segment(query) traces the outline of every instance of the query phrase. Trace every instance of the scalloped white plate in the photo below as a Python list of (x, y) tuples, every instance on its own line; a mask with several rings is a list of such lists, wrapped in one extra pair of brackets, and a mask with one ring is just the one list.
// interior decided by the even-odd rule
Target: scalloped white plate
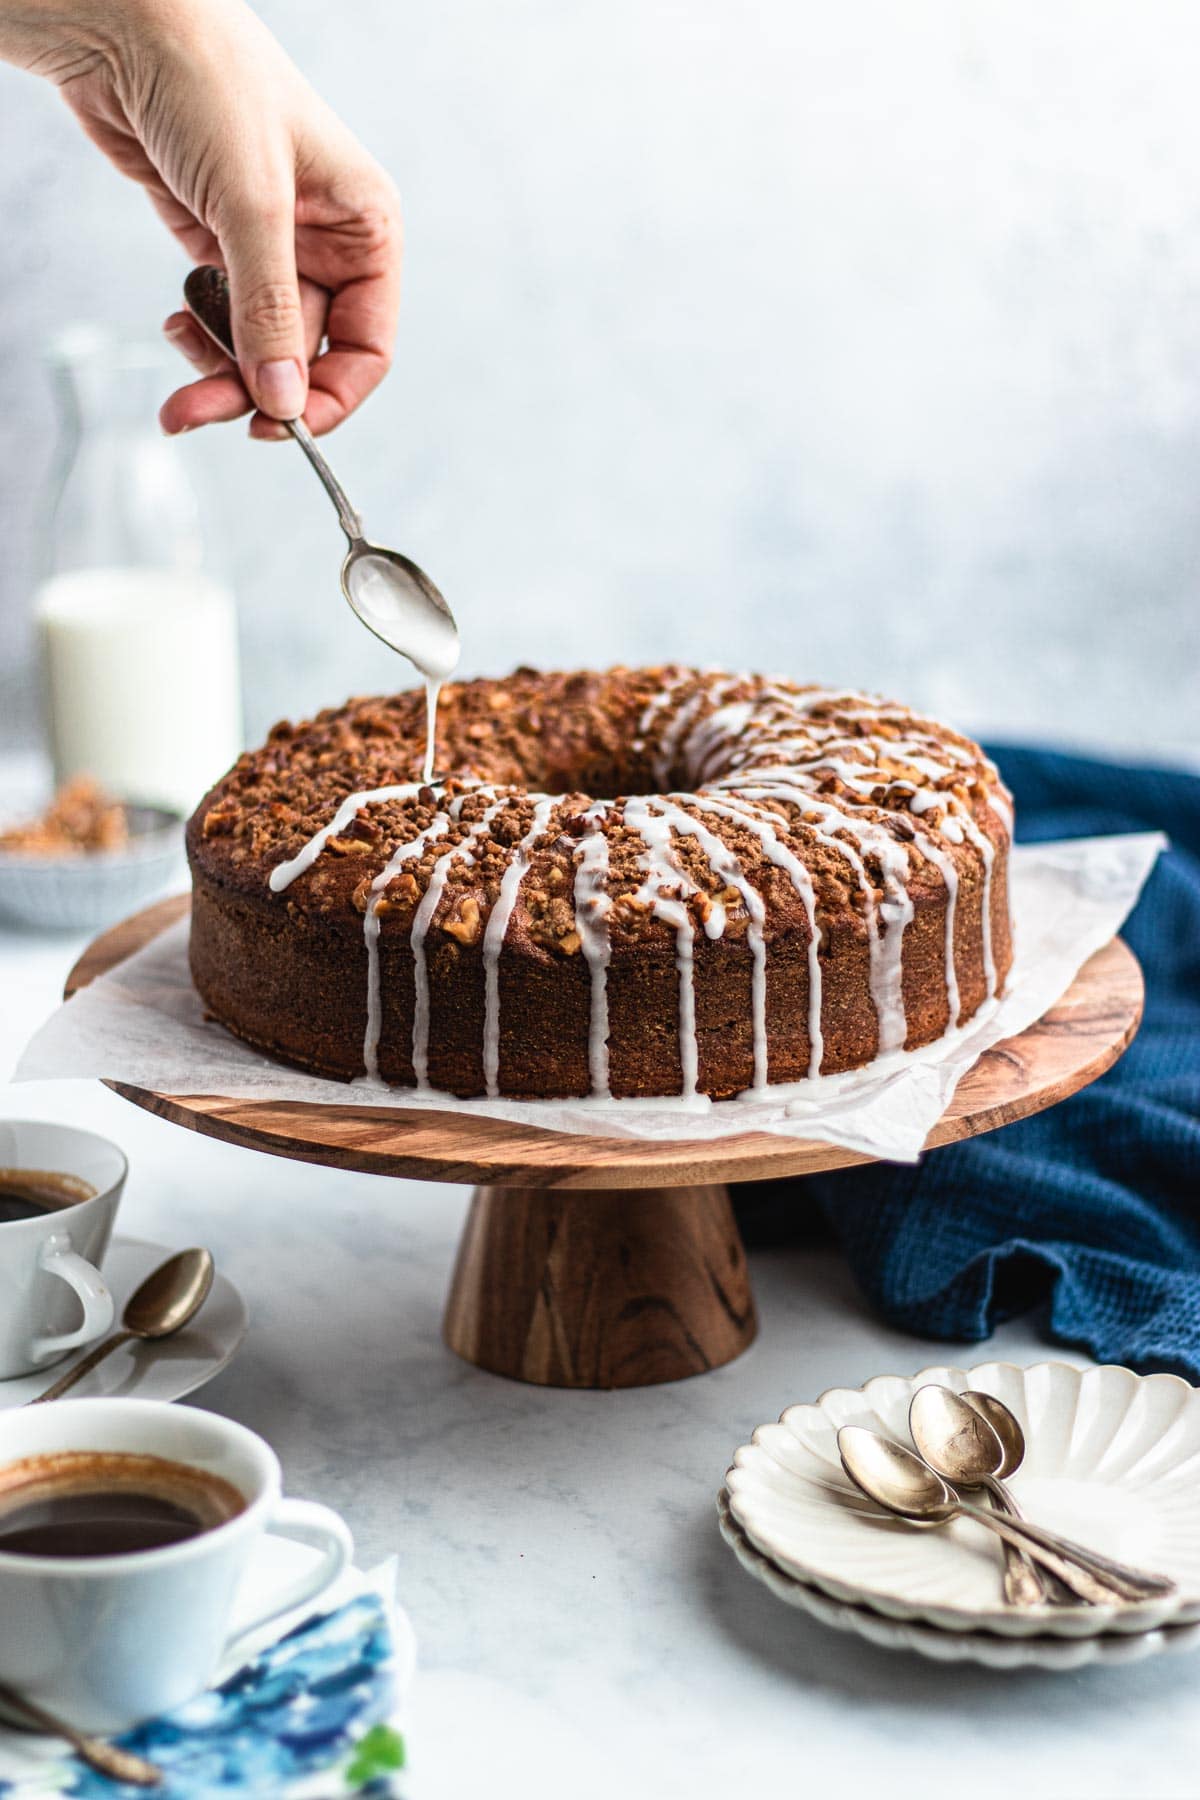
[(976, 1662), (990, 1669), (1004, 1671), (1036, 1667), (1055, 1672), (1071, 1672), (1087, 1666), (1120, 1666), (1158, 1654), (1174, 1654), (1200, 1648), (1200, 1623), (1176, 1625), (1134, 1633), (1107, 1633), (1075, 1639), (1040, 1635), (1016, 1638), (989, 1632), (947, 1631), (933, 1625), (890, 1618), (865, 1606), (839, 1601), (783, 1572), (755, 1548), (731, 1516), (726, 1489), (718, 1497), (719, 1530), (746, 1571), (765, 1584), (776, 1597), (834, 1629), (855, 1633), (881, 1649), (908, 1649), (940, 1663)]
[[(726, 1478), (731, 1515), (754, 1546), (783, 1572), (840, 1600), (895, 1619), (924, 1621), (946, 1631), (1082, 1638), (1112, 1632), (1131, 1633), (1200, 1620), (1200, 1393), (1174, 1375), (1139, 1376), (1120, 1366), (1080, 1369), (1049, 1361), (1023, 1368), (995, 1361), (970, 1368), (932, 1366), (911, 1377), (879, 1376), (857, 1389), (830, 1389), (813, 1404), (792, 1406), (738, 1450)], [(884, 1515), (854, 1488), (842, 1470), (836, 1443), (837, 1428), (852, 1423), (870, 1426), (908, 1445), (907, 1412), (914, 1389), (929, 1382), (988, 1391), (1003, 1400), (1022, 1421), (1028, 1456), (1009, 1484), (1025, 1515), (1102, 1552), (1176, 1579), (1177, 1595), (1134, 1606), (1009, 1608), (1002, 1599), (1000, 1539), (969, 1520), (923, 1529)]]

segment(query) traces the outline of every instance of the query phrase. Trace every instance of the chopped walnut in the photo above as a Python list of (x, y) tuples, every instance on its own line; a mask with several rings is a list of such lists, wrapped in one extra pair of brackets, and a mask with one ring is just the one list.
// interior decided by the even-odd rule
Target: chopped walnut
[(238, 809), (229, 804), (209, 808), (203, 821), (202, 834), (205, 838), (233, 834), (238, 818)]
[(482, 935), (482, 923), (479, 902), (473, 895), (466, 895), (459, 904), (457, 917), (446, 920), (442, 926), (442, 930), (462, 945), (467, 946), (475, 944)]

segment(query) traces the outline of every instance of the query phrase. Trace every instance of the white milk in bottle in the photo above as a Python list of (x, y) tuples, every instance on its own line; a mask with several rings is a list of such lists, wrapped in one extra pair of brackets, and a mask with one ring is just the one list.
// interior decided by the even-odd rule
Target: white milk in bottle
[(241, 747), (240, 687), (234, 598), (229, 588), (209, 571), (199, 505), (179, 443), (164, 438), (157, 423), (158, 407), (180, 372), (157, 343), (122, 340), (90, 327), (64, 333), (48, 352), (61, 419), (58, 452), (45, 519), (41, 582), (33, 596), (33, 617), (40, 650), (46, 730), (57, 779), (89, 774), (120, 799), (158, 803), (187, 814), (230, 765)]
[(157, 803), (187, 814), (236, 757), (241, 743), (240, 694), (236, 617), (232, 593), (221, 583), (200, 573), (171, 568), (95, 567), (59, 574), (42, 583), (34, 598), (34, 617), (40, 645), (47, 724), (57, 780), (85, 771), (120, 798)]

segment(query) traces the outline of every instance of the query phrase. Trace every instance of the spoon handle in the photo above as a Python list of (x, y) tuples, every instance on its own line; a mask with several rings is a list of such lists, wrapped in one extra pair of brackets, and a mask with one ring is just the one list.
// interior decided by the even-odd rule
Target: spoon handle
[(134, 1338), (137, 1334), (128, 1330), (122, 1330), (99, 1343), (49, 1387), (26, 1404), (33, 1405), (56, 1399), (63, 1395), (118, 1347)]
[(76, 1730), (5, 1684), (0, 1686), (0, 1700), (37, 1729), (66, 1740), (85, 1764), (110, 1780), (140, 1787), (156, 1787), (162, 1784), (163, 1772), (157, 1765), (102, 1740)]
[[(1010, 1605), (1021, 1606), (1046, 1604), (1051, 1598), (1046, 1582), (1024, 1550), (1004, 1540), (1004, 1595)], [(1022, 1515), (1007, 1489), (998, 1478), (990, 1478), (985, 1485), (996, 1510), (1019, 1520)]]
[(1127, 1597), (1092, 1575), (1089, 1571), (1046, 1548), (1023, 1542), (1010, 1521), (985, 1508), (978, 1508), (960, 1501), (961, 1513), (994, 1531), (1008, 1544), (1019, 1547), (1042, 1568), (1058, 1578), (1075, 1597), (1087, 1603), (1108, 1606), (1120, 1603)]
[(963, 1515), (987, 1526), (1009, 1542), (1014, 1542), (1061, 1580), (1081, 1598), (1095, 1604), (1112, 1605), (1115, 1600), (1139, 1601), (1172, 1593), (1176, 1585), (1169, 1578), (1134, 1569), (1107, 1559), (1039, 1526), (1003, 1516), (958, 1497), (957, 1505)]
[[(184, 281), (184, 301), (189, 313), (217, 346), (236, 363), (237, 359), (232, 330), (229, 282), (226, 272), (209, 264), (192, 270)], [(352, 544), (363, 540), (362, 522), (303, 420), (299, 418), (283, 422), (305, 454), (321, 481), (334, 505), (344, 532)]]
[(324, 486), (336, 509), (342, 529), (352, 545), (363, 541), (363, 529), (361, 517), (353, 507), (314, 438), (303, 420), (299, 418), (287, 422), (287, 428), (301, 448)]
[(1005, 1484), (999, 1478), (990, 1477), (985, 1484), (986, 1489), (1021, 1529), (1033, 1535), (1040, 1534), (1044, 1541), (1051, 1537), (1059, 1549), (1065, 1548), (1079, 1561), (1103, 1579), (1115, 1582), (1131, 1582), (1144, 1593), (1153, 1594), (1172, 1591), (1176, 1584), (1165, 1577), (1130, 1567), (1107, 1557), (1100, 1553), (1026, 1520)]

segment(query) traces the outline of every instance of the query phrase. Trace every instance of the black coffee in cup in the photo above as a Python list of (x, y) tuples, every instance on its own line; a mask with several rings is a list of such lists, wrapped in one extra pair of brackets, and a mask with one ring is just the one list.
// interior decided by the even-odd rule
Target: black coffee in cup
[(108, 1556), (155, 1549), (185, 1541), (223, 1524), (246, 1509), (245, 1497), (226, 1479), (194, 1466), (155, 1456), (122, 1452), (62, 1451), (28, 1457), (0, 1468), (0, 1553), (56, 1558)]
[(98, 1190), (80, 1178), (60, 1172), (30, 1169), (0, 1168), (0, 1224), (40, 1217), (92, 1198)]

